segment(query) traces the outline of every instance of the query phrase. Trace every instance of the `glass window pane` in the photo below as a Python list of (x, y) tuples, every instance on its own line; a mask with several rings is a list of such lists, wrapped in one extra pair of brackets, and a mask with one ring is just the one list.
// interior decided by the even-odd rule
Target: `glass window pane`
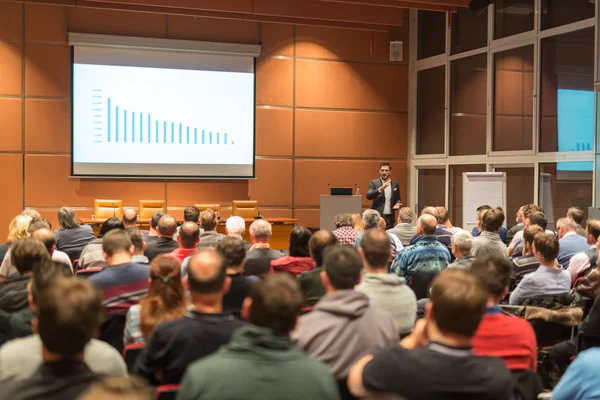
[(419, 71), (417, 77), (417, 125), (416, 154), (444, 154), (445, 107), (445, 66), (440, 66), (435, 68)]
[(584, 212), (586, 220), (588, 209), (592, 204), (593, 161), (587, 162), (570, 162), (548, 163), (540, 163), (539, 168), (539, 205), (544, 209), (548, 222), (548, 229), (554, 230), (556, 221), (560, 218), (566, 215), (568, 208), (574, 206), (581, 208)]
[(425, 206), (436, 206), (445, 204), (445, 168), (440, 169), (418, 169), (418, 192), (417, 215)]
[(451, 20), (451, 54), (457, 54), (487, 46), (488, 26), (488, 13), (487, 9), (481, 14), (474, 13), (469, 9), (465, 7), (459, 7), (456, 13), (452, 13)]
[(417, 58), (422, 59), (446, 53), (446, 41), (445, 37), (446, 31), (446, 13), (430, 11), (418, 11), (418, 53)]
[(508, 167), (506, 168), (495, 168), (496, 172), (506, 172), (507, 192), (507, 210), (505, 210), (507, 227), (509, 229), (517, 224), (516, 219), (516, 215), (520, 207), (534, 202), (534, 167)]
[(548, 29), (594, 17), (595, 15), (595, 1), (585, 0), (542, 0), (542, 30)]
[(450, 155), (477, 155), (486, 154), (486, 130), (487, 122), (486, 118), (487, 104), (487, 52), (474, 56), (452, 61), (451, 66), (450, 135)]
[(497, 151), (532, 150), (533, 114), (533, 61), (534, 45), (509, 50), (494, 54), (494, 110), (493, 139), (492, 150)]
[(461, 227), (464, 225), (463, 218), (463, 190), (462, 186), (463, 178), (462, 174), (466, 172), (486, 172), (486, 165), (450, 165), (450, 199), (449, 210), (451, 221), (454, 226)]
[(495, 24), (495, 31), (494, 38), (498, 39), (533, 30), (534, 28), (534, 0), (496, 0), (495, 5), (495, 14), (494, 18)]
[(594, 27), (541, 40), (541, 84), (540, 93), (541, 101), (539, 149), (543, 152), (554, 152), (589, 151), (593, 150), (594, 126)]

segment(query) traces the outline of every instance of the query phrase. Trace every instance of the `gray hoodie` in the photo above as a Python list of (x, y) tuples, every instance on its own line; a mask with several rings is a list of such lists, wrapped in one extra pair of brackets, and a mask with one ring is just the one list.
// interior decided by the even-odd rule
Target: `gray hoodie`
[(350, 290), (340, 290), (324, 296), (315, 306), (313, 311), (300, 317), (297, 327), (291, 336), (296, 345), (312, 357), (326, 364), (338, 380), (345, 379), (351, 366), (360, 358), (365, 355), (391, 344), (399, 342), (399, 334), (395, 323), (390, 314), (369, 304), (369, 299), (365, 294)]
[(416, 296), (412, 289), (405, 284), (405, 279), (394, 274), (367, 273), (363, 277), (361, 283), (356, 287), (356, 291), (363, 293), (368, 296), (373, 307), (389, 312), (394, 320), (398, 331), (402, 334), (411, 332), (415, 322), (416, 317), (417, 301)]

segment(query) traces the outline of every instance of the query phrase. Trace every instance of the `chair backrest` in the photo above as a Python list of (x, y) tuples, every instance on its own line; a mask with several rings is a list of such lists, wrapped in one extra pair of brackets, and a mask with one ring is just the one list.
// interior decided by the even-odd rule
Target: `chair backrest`
[(162, 211), (167, 213), (167, 208), (165, 200), (139, 200), (138, 205), (138, 215), (140, 219), (151, 219), (153, 214), (158, 211)]
[(245, 200), (234, 200), (232, 203), (232, 216), (239, 216), (243, 218), (252, 218), (259, 215), (259, 211), (257, 201)]
[(155, 400), (175, 400), (180, 389), (180, 385), (176, 385), (172, 384), (174, 385), (162, 385), (157, 388), (155, 394)]
[(123, 200), (96, 199), (94, 201), (94, 215), (96, 219), (103, 219), (113, 217), (113, 216), (121, 219), (123, 215)]
[(434, 273), (418, 274), (411, 275), (408, 280), (408, 284), (414, 292), (418, 300), (429, 297), (429, 289), (432, 282), (434, 280), (438, 273)]
[(123, 334), (126, 322), (126, 314), (114, 314), (110, 315), (107, 315), (100, 328), (100, 335), (99, 340), (107, 343), (116, 349), (120, 353), (122, 353), (124, 347), (123, 342)]
[(82, 269), (76, 270), (75, 274), (78, 278), (79, 277), (87, 278), (97, 273), (102, 271), (104, 269), (101, 267), (91, 267), (93, 268)]
[(220, 204), (194, 204), (195, 207), (201, 212), (207, 210), (207, 209), (211, 209), (216, 213), (217, 217), (221, 217), (220, 216), (221, 207)]
[(128, 345), (124, 347), (122, 354), (124, 360), (126, 364), (129, 372), (133, 371), (136, 364), (138, 358), (142, 352), (146, 345), (146, 343), (134, 343)]

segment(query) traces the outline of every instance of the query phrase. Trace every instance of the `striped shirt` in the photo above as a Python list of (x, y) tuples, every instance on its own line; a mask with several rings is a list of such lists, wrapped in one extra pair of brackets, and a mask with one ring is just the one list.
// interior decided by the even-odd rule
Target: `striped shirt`
[(126, 320), (126, 324), (124, 332), (124, 346), (134, 343), (144, 343), (145, 341), (141, 331), (140, 312), (140, 304), (135, 304), (130, 307), (127, 313)]
[(102, 271), (90, 277), (89, 280), (102, 290), (104, 299), (103, 304), (105, 308), (106, 314), (125, 314), (131, 305), (138, 304), (141, 299), (146, 296), (149, 285), (149, 265), (128, 263), (114, 266), (109, 266)]
[(450, 254), (447, 248), (441, 243), (437, 239), (435, 235), (425, 235), (417, 238), (412, 245), (402, 249), (391, 265), (391, 272), (404, 277), (408, 277), (415, 274), (419, 274), (439, 272), (447, 268), (451, 260)]

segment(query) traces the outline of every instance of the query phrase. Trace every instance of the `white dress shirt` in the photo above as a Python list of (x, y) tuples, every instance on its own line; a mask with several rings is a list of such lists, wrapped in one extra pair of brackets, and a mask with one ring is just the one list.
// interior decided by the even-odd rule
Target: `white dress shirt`
[[(569, 265), (567, 269), (571, 276), (571, 281), (574, 282), (577, 278), (580, 273), (591, 266), (590, 260), (588, 256), (585, 252), (581, 252), (574, 255), (570, 260)], [(596, 245), (593, 245), (589, 248), (596, 250)]]

